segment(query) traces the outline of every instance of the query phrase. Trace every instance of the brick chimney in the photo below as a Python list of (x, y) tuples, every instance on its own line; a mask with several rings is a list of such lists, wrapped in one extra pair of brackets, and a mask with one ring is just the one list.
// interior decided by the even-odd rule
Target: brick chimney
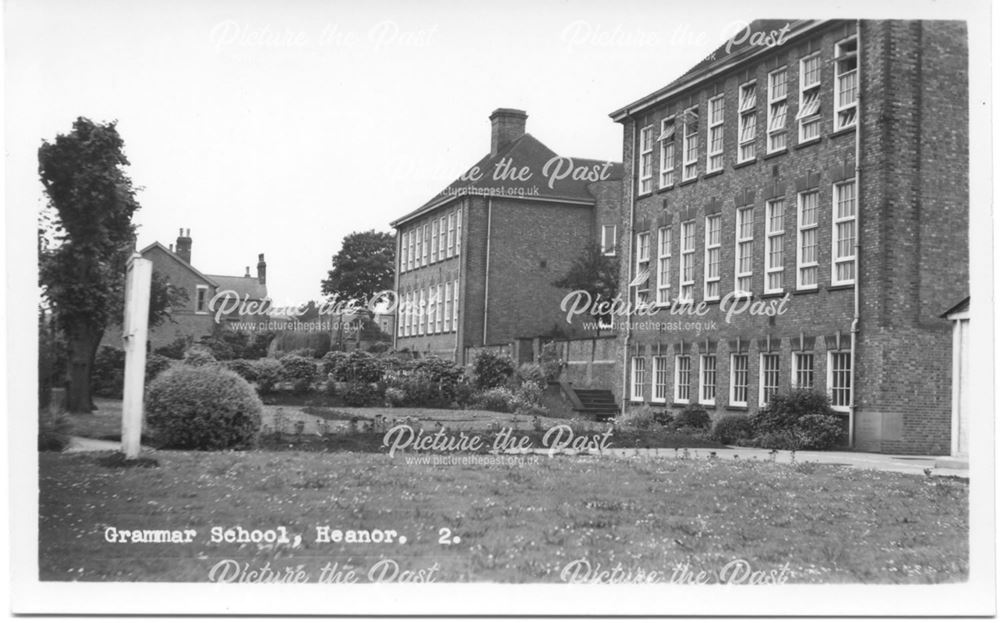
[(506, 108), (498, 108), (490, 115), (491, 127), (491, 156), (494, 156), (510, 144), (525, 134), (526, 121), (527, 115), (525, 111)]
[(260, 284), (265, 285), (266, 283), (266, 264), (263, 252), (261, 253), (258, 260), (257, 269), (258, 280)]
[(185, 230), (181, 228), (176, 242), (176, 254), (182, 259), (189, 264), (191, 263), (191, 258), (192, 240), (190, 236), (190, 229)]

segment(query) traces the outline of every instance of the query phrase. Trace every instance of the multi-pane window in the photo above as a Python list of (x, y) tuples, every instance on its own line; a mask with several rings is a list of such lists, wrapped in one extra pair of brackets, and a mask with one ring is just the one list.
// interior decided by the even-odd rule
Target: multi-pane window
[(405, 293), (401, 295), (401, 301), (398, 310), (397, 317), (398, 315), (399, 332), (401, 336), (405, 337), (409, 335), (409, 325), (410, 303), (409, 293)]
[(643, 392), (645, 381), (645, 359), (641, 357), (632, 357), (632, 386), (631, 399), (634, 401), (643, 401)]
[(685, 181), (696, 178), (698, 173), (698, 136), (699, 118), (696, 106), (684, 111), (683, 120), (683, 143), (682, 147), (683, 155), (683, 163), (682, 180)]
[(793, 371), (792, 375), (793, 387), (797, 389), (813, 389), (814, 385), (814, 355), (811, 353), (794, 353), (793, 360)]
[(835, 45), (835, 88), (834, 99), (835, 105), (834, 124), (834, 131), (856, 125), (857, 116), (858, 88), (858, 56), (857, 37), (852, 37)]
[(718, 299), (720, 295), (721, 234), (721, 215), (712, 215), (705, 218), (705, 254), (704, 277), (704, 296), (706, 300)]
[(409, 254), (408, 265), (410, 270), (416, 268), (416, 262), (420, 255), (417, 251), (417, 231), (412, 229), (408, 232), (409, 244)]
[(459, 280), (453, 281), (452, 294), (453, 299), (452, 306), (452, 324), (453, 330), (457, 332), (459, 327), (458, 323), (459, 311)]
[(423, 227), (423, 233), (424, 239), (423, 244), (424, 252), (423, 265), (429, 265), (431, 262), (431, 227), (430, 223), (426, 223)]
[(785, 204), (784, 199), (773, 199), (766, 202), (766, 237), (765, 260), (765, 292), (777, 292), (783, 290), (784, 258), (783, 254), (784, 240), (784, 216)]
[(444, 285), (440, 283), (437, 287), (437, 299), (438, 299), (436, 311), (436, 331), (439, 333), (443, 332), (444, 328), (445, 304), (445, 298)]
[(195, 310), (199, 313), (208, 313), (207, 307), (208, 299), (208, 287), (203, 285), (196, 285), (196, 299)]
[(786, 124), (788, 103), (787, 102), (787, 68), (782, 68), (771, 72), (768, 76), (768, 117), (767, 140), (767, 152), (771, 153), (785, 148), (787, 144), (787, 137)]
[(444, 297), (443, 301), (444, 305), (443, 316), (443, 328), (444, 332), (450, 332), (452, 324), (452, 285), (451, 282), (444, 284)]
[(856, 188), (855, 181), (846, 182), (834, 185), (833, 232), (833, 270), (832, 285), (840, 285), (853, 283), (855, 274), (855, 250)]
[(748, 386), (748, 367), (749, 357), (745, 354), (731, 354), (730, 379), (730, 394), (729, 403), (733, 406), (747, 406)]
[(460, 254), (461, 249), (462, 237), (462, 211), (458, 210), (456, 213), (456, 229), (455, 252), (456, 255)]
[(739, 142), (737, 162), (745, 162), (756, 157), (757, 118), (756, 97), (756, 82), (750, 82), (740, 86), (738, 108), (738, 128)]
[(798, 194), (798, 242), (797, 265), (797, 288), (813, 288), (817, 286), (818, 280), (818, 191), (810, 191)]
[(851, 353), (847, 352), (830, 352), (828, 364), (828, 380), (827, 385), (829, 389), (832, 407), (839, 410), (849, 409), (851, 402)]
[(658, 259), (657, 282), (657, 292), (656, 301), (660, 304), (669, 304), (670, 300), (671, 241), (672, 233), (671, 227), (661, 227), (658, 231)]
[(707, 172), (717, 171), (723, 169), (724, 153), (724, 114), (725, 102), (723, 94), (708, 100), (708, 153)]
[(640, 166), (639, 189), (640, 194), (648, 193), (652, 191), (653, 177), (653, 126), (649, 125), (641, 129), (640, 134), (640, 142), (639, 146), (640, 156), (639, 162)]
[(447, 258), (446, 252), (447, 248), (447, 215), (442, 215), (439, 220), (439, 259), (443, 260)]
[(666, 356), (655, 356), (653, 359), (653, 385), (652, 402), (665, 403), (667, 399), (668, 377), (668, 369), (667, 365), (668, 359)]
[(636, 235), (636, 264), (635, 277), (631, 283), (636, 289), (636, 299), (637, 305), (646, 305), (649, 300), (650, 256), (650, 240), (651, 236), (650, 232), (642, 232)]
[(715, 404), (717, 382), (716, 384), (717, 361), (715, 355), (702, 355), (700, 361), (701, 384), (700, 401), (703, 404)]
[(415, 249), (416, 249), (415, 259), (416, 263), (411, 262), (411, 265), (414, 265), (418, 267), (423, 265), (423, 241), (422, 228), (418, 227), (415, 231), (416, 239)]
[(690, 400), (690, 394), (691, 358), (687, 355), (679, 355), (675, 357), (675, 393), (674, 400), (678, 403), (688, 403)]
[(408, 231), (401, 234), (400, 257), (400, 271), (402, 272), (407, 271), (409, 267), (408, 261), (409, 253), (408, 255), (409, 238)]
[(659, 137), (660, 145), (660, 188), (667, 188), (672, 186), (675, 182), (675, 117), (671, 116), (661, 120), (661, 132)]
[(753, 258), (753, 234), (754, 222), (752, 205), (737, 209), (736, 218), (735, 291), (744, 294), (749, 294), (752, 290)]
[(780, 362), (779, 355), (774, 353), (762, 353), (761, 358), (760, 391), (759, 395), (761, 406), (765, 406), (778, 391), (780, 374)]
[(431, 261), (435, 262), (439, 260), (439, 239), (440, 237), (439, 222), (436, 218), (432, 223)]
[(601, 254), (608, 256), (614, 256), (616, 253), (617, 230), (616, 225), (602, 225), (601, 248)]
[(448, 234), (447, 253), (447, 257), (453, 257), (455, 250), (455, 213), (453, 213), (448, 215)]
[(678, 300), (689, 301), (693, 300), (694, 287), (695, 221), (689, 221), (681, 224), (681, 252), (679, 273), (680, 281), (680, 290)]
[(818, 52), (800, 60), (800, 72), (799, 76), (800, 88), (800, 94), (799, 109), (796, 118), (799, 122), (799, 142), (805, 142), (819, 137), (821, 124), (820, 103), (821, 59)]
[(417, 315), (417, 320), (416, 335), (424, 335), (426, 331), (426, 319), (427, 315), (426, 310), (426, 302), (424, 290), (422, 288), (419, 292), (417, 300), (417, 307), (416, 311)]

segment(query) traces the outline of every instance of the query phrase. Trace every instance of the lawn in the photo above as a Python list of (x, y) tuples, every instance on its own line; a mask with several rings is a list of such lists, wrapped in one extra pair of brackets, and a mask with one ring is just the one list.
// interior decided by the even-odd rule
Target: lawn
[[(960, 481), (812, 464), (787, 465), (749, 461), (528, 456), (518, 464), (434, 464), (416, 462), (455, 458), (451, 455), (400, 455), (283, 451), (198, 453), (155, 451), (159, 467), (123, 469), (99, 466), (96, 454), (40, 453), (40, 574), (42, 580), (208, 581), (213, 568), (220, 574), (231, 559), (240, 571), (297, 567), (314, 583), (323, 571), (355, 574), (364, 582), (373, 567), (386, 578), (447, 581), (558, 582), (566, 565), (583, 559), (593, 568), (631, 574), (658, 572), (669, 579), (679, 569), (705, 573), (710, 582), (729, 561), (743, 559), (756, 571), (794, 583), (839, 582), (923, 583), (964, 581), (968, 571), (968, 485)], [(303, 539), (300, 546), (209, 543), (212, 527), (231, 528), (264, 529), (281, 527)], [(191, 543), (106, 543), (109, 526), (121, 530), (196, 530)], [(316, 526), (345, 530), (395, 530), (391, 543), (316, 543)]]

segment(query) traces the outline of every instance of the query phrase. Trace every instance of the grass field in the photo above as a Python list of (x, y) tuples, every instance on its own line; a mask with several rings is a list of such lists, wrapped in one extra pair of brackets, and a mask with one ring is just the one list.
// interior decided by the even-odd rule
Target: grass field
[[(762, 462), (665, 459), (627, 460), (602, 458), (532, 456), (517, 465), (426, 464), (435, 456), (307, 452), (157, 452), (158, 467), (121, 469), (99, 466), (95, 454), (40, 453), (40, 570), (42, 580), (208, 581), (212, 570), (299, 567), (315, 583), (325, 565), (329, 573), (353, 571), (362, 582), (375, 567), (376, 578), (450, 581), (559, 582), (561, 571), (576, 559), (608, 571), (619, 564), (626, 574), (658, 572), (669, 578), (680, 564), (717, 582), (719, 569), (734, 559), (745, 559), (751, 568), (794, 583), (837, 582), (919, 583), (964, 581), (968, 566), (968, 486), (960, 481), (810, 464), (784, 465)], [(301, 546), (212, 543), (208, 540), (213, 527), (263, 529), (282, 527), (303, 539)], [(192, 543), (107, 543), (104, 536), (109, 526), (121, 530), (197, 530)], [(345, 530), (397, 530), (393, 544), (316, 543), (316, 525)], [(217, 566), (229, 559), (237, 566)]]

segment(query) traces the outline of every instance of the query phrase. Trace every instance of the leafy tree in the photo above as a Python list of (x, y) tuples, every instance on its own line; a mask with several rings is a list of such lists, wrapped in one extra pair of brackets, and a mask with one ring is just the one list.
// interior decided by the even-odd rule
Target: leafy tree
[(393, 286), (394, 268), (395, 238), (392, 234), (373, 230), (351, 233), (343, 239), (341, 248), (332, 259), (332, 268), (328, 273), (328, 277), (322, 281), (322, 293), (344, 300), (364, 301), (375, 294)]
[[(589, 294), (594, 302), (598, 300), (611, 300), (617, 295), (619, 287), (619, 264), (617, 256), (609, 256), (602, 253), (600, 247), (596, 242), (591, 242), (573, 262), (567, 274), (553, 282), (553, 286), (574, 291), (581, 290)], [(611, 321), (609, 315), (603, 315), (598, 319), (605, 322)]]
[[(131, 180), (123, 169), (130, 164), (123, 151), (124, 144), (113, 122), (100, 125), (80, 116), (74, 123), (71, 133), (57, 136), (54, 142), (43, 141), (38, 153), (40, 178), (48, 198), (48, 211), (42, 214), (39, 227), (39, 269), (44, 301), (52, 311), (57, 325), (65, 337), (68, 348), (69, 391), (67, 397), (67, 409), (76, 413), (93, 411), (91, 396), (91, 374), (96, 353), (106, 327), (113, 322), (122, 322), (126, 266), (135, 244), (135, 229), (131, 218), (139, 207)], [(183, 291), (168, 286), (158, 275), (153, 281), (150, 310), (150, 327), (168, 318), (170, 306), (185, 297)]]

